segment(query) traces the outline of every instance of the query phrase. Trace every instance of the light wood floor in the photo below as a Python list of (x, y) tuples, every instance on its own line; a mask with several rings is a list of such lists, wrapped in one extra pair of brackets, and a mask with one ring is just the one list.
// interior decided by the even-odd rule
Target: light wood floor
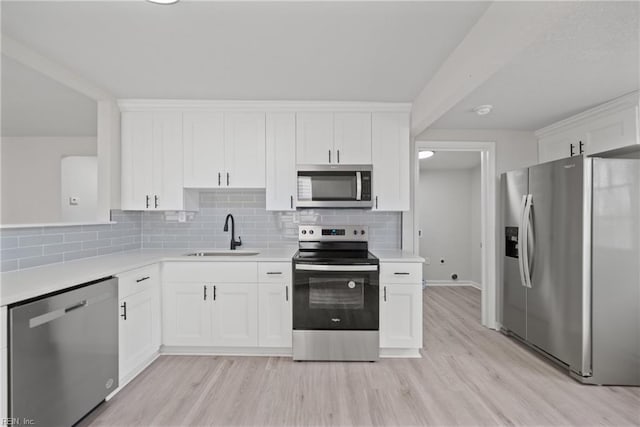
[(581, 386), (556, 367), (503, 335), (480, 327), (480, 292), (470, 287), (441, 288), (424, 290), (424, 347), (422, 359), (384, 359), (377, 363), (297, 363), (288, 358), (184, 356), (162, 356), (110, 401), (100, 406), (79, 425), (94, 426), (308, 425), (468, 425), (640, 425), (640, 388)]

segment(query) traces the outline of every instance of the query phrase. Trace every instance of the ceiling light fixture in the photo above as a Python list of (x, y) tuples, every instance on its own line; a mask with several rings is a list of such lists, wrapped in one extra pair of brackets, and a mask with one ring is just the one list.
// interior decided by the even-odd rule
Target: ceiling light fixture
[(492, 110), (493, 106), (489, 104), (484, 104), (486, 105), (480, 105), (474, 108), (473, 109), (473, 110), (477, 115), (482, 116), (489, 114)]
[(427, 150), (425, 151), (419, 151), (419, 159), (426, 159), (431, 157), (434, 156), (435, 153), (433, 151)]
[(148, 2), (156, 4), (165, 5), (171, 5), (176, 3), (180, 0), (147, 0)]

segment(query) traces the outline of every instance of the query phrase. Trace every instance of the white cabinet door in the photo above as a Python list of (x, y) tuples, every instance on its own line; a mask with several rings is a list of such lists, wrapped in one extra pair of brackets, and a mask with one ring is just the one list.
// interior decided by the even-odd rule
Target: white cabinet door
[(336, 162), (340, 164), (372, 164), (371, 149), (371, 113), (334, 113), (334, 145), (336, 158)]
[(256, 347), (258, 343), (258, 321), (257, 317), (258, 307), (257, 284), (230, 283), (232, 284), (216, 284), (212, 286), (213, 296), (211, 324), (212, 336), (212, 345), (223, 347)]
[(575, 130), (563, 132), (540, 139), (538, 143), (539, 157), (539, 163), (544, 163), (570, 157), (573, 155), (578, 155), (580, 148), (580, 137)]
[(324, 164), (337, 163), (336, 153), (334, 151), (334, 128), (333, 113), (318, 112), (296, 113), (296, 130), (297, 164)]
[(223, 179), (227, 187), (236, 188), (265, 188), (265, 113), (226, 113), (224, 125), (225, 141), (225, 164), (226, 170)]
[(149, 289), (129, 296), (120, 300), (119, 350), (119, 368), (120, 380), (130, 375), (154, 354), (159, 349), (159, 323), (160, 309), (157, 289)]
[(422, 348), (422, 284), (382, 284), (380, 298), (380, 347), (385, 348)]
[(169, 346), (206, 346), (211, 344), (211, 317), (212, 293), (210, 287), (202, 283), (171, 282), (164, 283), (163, 296), (163, 344)]
[(296, 151), (296, 120), (295, 113), (269, 113), (266, 117), (266, 210), (283, 211), (295, 210), (295, 202), (297, 198)]
[(182, 114), (175, 112), (156, 112), (154, 116), (153, 143), (153, 177), (154, 193), (153, 208), (159, 210), (184, 210), (183, 163), (182, 122)]
[(625, 147), (632, 146), (640, 143), (638, 132), (638, 106), (634, 106), (623, 110), (594, 120), (584, 127), (586, 138), (586, 154), (591, 155)]
[(262, 283), (258, 285), (258, 297), (259, 305), (258, 309), (259, 333), (259, 346), (264, 347), (286, 347), (291, 348), (292, 344), (292, 310), (290, 289), (289, 284)]
[(121, 120), (121, 205), (123, 210), (140, 210), (147, 209), (147, 199), (153, 197), (153, 113), (147, 112), (123, 112)]
[(409, 150), (410, 140), (409, 115), (405, 113), (372, 113), (372, 160), (373, 164), (372, 185), (374, 200), (374, 210), (383, 211), (402, 211), (409, 210), (410, 202), (410, 183)]
[(225, 172), (224, 157), (224, 120), (223, 113), (207, 112), (189, 112), (183, 114), (184, 165), (184, 186), (188, 188), (216, 188), (222, 185), (222, 176)]

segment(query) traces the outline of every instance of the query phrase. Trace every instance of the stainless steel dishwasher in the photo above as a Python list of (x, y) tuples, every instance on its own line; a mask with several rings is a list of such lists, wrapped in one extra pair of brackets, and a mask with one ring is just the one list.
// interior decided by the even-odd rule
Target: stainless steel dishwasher
[(14, 418), (33, 420), (33, 424), (47, 426), (71, 426), (82, 418), (118, 387), (118, 301), (117, 278), (109, 278), (75, 287), (69, 290), (9, 307), (9, 415)]

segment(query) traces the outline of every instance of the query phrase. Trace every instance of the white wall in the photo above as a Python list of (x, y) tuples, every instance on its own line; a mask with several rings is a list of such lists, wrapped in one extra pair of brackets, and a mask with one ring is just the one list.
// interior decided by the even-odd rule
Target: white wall
[(469, 184), (471, 189), (470, 202), (470, 210), (471, 214), (470, 218), (471, 254), (471, 278), (470, 280), (482, 286), (481, 243), (482, 243), (481, 228), (481, 166), (477, 166), (469, 171)]
[(67, 156), (62, 158), (61, 163), (61, 220), (64, 222), (89, 222), (97, 220), (98, 208), (97, 204), (98, 200), (98, 179), (97, 156)]
[(95, 156), (97, 152), (96, 137), (3, 137), (1, 145), (1, 177), (2, 181), (1, 194), (1, 223), (6, 224), (42, 223), (61, 222), (60, 202), (61, 198), (61, 159), (68, 155)]
[[(418, 207), (420, 226), (423, 233), (420, 242), (420, 255), (425, 258), (430, 258), (430, 264), (423, 264), (423, 278), (428, 281), (452, 281), (451, 275), (456, 273), (460, 281), (472, 281), (472, 247), (474, 240), (472, 233), (472, 192), (480, 190), (480, 186), (472, 187), (470, 169), (455, 169), (435, 170), (425, 169), (420, 171)], [(445, 262), (441, 263), (442, 258)]]

